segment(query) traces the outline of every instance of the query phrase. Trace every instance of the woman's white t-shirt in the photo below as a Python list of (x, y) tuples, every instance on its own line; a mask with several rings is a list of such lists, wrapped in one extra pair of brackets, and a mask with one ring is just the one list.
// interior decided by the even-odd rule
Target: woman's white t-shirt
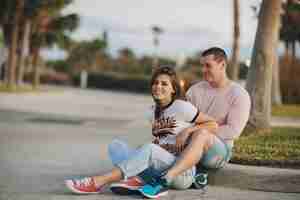
[(176, 144), (176, 135), (186, 128), (192, 126), (194, 122), (198, 115), (198, 109), (189, 102), (181, 100), (175, 100), (173, 103), (162, 110), (161, 113), (157, 119), (155, 119), (155, 106), (151, 107), (149, 118), (152, 125), (152, 132), (153, 136), (157, 138), (160, 144)]

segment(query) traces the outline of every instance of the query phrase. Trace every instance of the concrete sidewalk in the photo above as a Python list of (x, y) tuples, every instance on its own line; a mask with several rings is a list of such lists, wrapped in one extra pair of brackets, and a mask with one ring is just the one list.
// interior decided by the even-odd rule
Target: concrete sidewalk
[[(108, 191), (104, 195), (78, 196), (70, 194), (63, 185), (63, 179), (79, 175), (94, 175), (108, 170), (112, 166), (107, 156), (106, 146), (115, 138), (129, 141), (130, 145), (136, 146), (150, 140), (150, 128), (144, 120), (145, 113), (143, 112), (147, 106), (152, 105), (150, 96), (95, 90), (66, 89), (62, 92), (20, 95), (0, 94), (0, 200), (11, 199), (59, 199), (63, 200), (72, 199), (142, 199), (138, 196), (130, 197), (121, 197), (114, 195)], [(171, 191), (166, 199), (205, 199), (209, 200), (218, 199), (243, 199), (247, 200), (258, 199), (300, 199), (300, 170), (270, 168), (234, 165), (230, 164), (224, 169), (210, 177), (211, 184), (206, 191), (197, 190)]]

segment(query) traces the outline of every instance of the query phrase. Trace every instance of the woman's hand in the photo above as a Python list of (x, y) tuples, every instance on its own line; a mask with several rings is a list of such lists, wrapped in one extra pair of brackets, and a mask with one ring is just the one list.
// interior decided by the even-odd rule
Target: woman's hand
[(157, 144), (159, 144), (159, 139), (156, 137), (155, 137), (152, 142), (152, 143)]

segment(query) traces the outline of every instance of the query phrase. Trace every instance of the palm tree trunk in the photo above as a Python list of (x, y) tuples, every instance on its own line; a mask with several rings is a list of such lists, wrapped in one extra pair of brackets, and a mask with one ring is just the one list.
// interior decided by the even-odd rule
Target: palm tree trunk
[(240, 68), (239, 64), (240, 46), (240, 17), (239, 0), (233, 0), (234, 22), (233, 40), (232, 55), (231, 62), (228, 69), (228, 76), (233, 80), (238, 80), (239, 78), (239, 74)]
[(37, 89), (38, 88), (40, 84), (40, 80), (39, 77), (40, 77), (38, 64), (39, 54), (39, 50), (40, 48), (38, 47), (34, 49), (33, 52), (32, 64), (33, 70), (33, 76), (32, 85), (34, 89)]
[(24, 32), (21, 44), (21, 54), (19, 60), (18, 70), (17, 79), (17, 84), (19, 85), (23, 84), (24, 74), (24, 70), (25, 60), (28, 54), (29, 50), (30, 37), (31, 29), (31, 21), (30, 19), (26, 19), (24, 27)]
[(159, 66), (158, 50), (159, 41), (157, 36), (155, 36), (154, 39), (154, 52), (153, 59), (152, 68), (152, 72), (154, 72)]
[(261, 7), (253, 52), (252, 57), (250, 69), (248, 75), (246, 84), (246, 88), (250, 95), (252, 101), (252, 105), (248, 125), (247, 127), (250, 132), (254, 133), (253, 129), (254, 130), (260, 132), (270, 131), (271, 105), (271, 95), (272, 73), (272, 67), (274, 60), (274, 56), (276, 56), (276, 50), (278, 45), (280, 18), (281, 0), (275, 0), (271, 1), (267, 0), (263, 0)]
[(293, 63), (295, 61), (296, 57), (296, 41), (293, 41), (291, 45), (292, 53), (292, 57)]
[(285, 48), (284, 52), (284, 56), (289, 56), (289, 43), (290, 42), (286, 41), (284, 43)]
[(8, 80), (9, 73), (8, 70), (9, 69), (8, 64), (9, 54), (10, 46), (12, 35), (12, 25), (7, 23), (5, 25), (4, 23), (2, 27), (4, 43), (6, 51), (6, 55), (5, 60), (3, 71), (3, 82), (7, 84)]
[(272, 84), (271, 97), (271, 101), (272, 105), (282, 105), (282, 98), (281, 94), (280, 83), (279, 64), (278, 56), (275, 56), (274, 59), (273, 69), (272, 78)]
[(8, 88), (12, 89), (15, 88), (16, 80), (16, 71), (17, 57), (18, 59), (17, 53), (18, 41), (19, 33), (19, 29), (21, 17), (23, 15), (24, 1), (25, 0), (19, 0), (17, 1), (16, 10), (16, 14), (14, 18), (12, 34), (11, 43), (10, 42), (8, 61), (8, 75), (7, 84)]

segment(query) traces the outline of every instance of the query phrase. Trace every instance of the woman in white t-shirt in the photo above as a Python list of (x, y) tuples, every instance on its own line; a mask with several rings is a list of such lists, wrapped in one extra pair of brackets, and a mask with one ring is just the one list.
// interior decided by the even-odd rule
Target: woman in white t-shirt
[[(113, 183), (111, 186), (112, 191), (119, 193), (126, 194), (139, 188), (143, 183), (135, 178), (127, 179), (139, 175), (146, 179), (144, 171), (146, 171), (155, 177), (160, 176), (174, 164), (181, 151), (184, 150), (184, 145), (180, 145), (180, 140), (185, 141), (185, 139), (175, 136), (188, 127), (200, 127), (203, 123), (211, 131), (217, 130), (217, 124), (210, 118), (202, 114), (199, 116), (198, 110), (190, 103), (179, 99), (180, 89), (175, 71), (169, 67), (161, 67), (156, 70), (153, 75), (151, 81), (151, 93), (155, 104), (150, 110), (149, 119), (152, 125), (152, 134), (154, 138), (153, 142), (142, 146), (136, 150), (134, 154), (130, 153), (126, 159), (114, 163), (115, 167), (110, 172), (100, 176), (87, 177), (79, 179), (65, 180), (66, 186), (75, 193), (85, 194), (92, 193), (101, 193), (105, 185)], [(190, 187), (194, 180), (195, 166), (181, 174), (171, 181), (167, 183), (169, 187), (180, 189), (185, 189)], [(167, 194), (167, 189), (154, 196), (154, 198)], [(118, 182), (123, 179), (125, 180)], [(144, 181), (149, 181), (149, 179)]]

